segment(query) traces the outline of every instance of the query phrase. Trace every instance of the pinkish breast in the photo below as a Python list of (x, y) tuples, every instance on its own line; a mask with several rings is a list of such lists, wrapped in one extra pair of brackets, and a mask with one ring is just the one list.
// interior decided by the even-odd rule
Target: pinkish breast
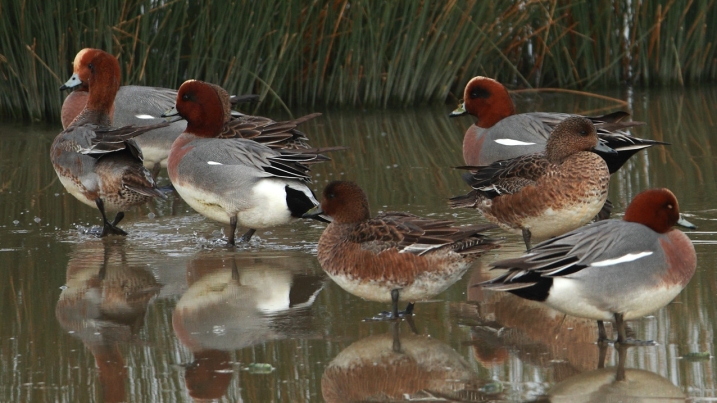
[(185, 155), (195, 147), (188, 144), (197, 138), (191, 134), (183, 133), (175, 140), (170, 151), (167, 164), (167, 170), (171, 181), (174, 183), (179, 179), (178, 174), (178, 166)]
[(685, 234), (678, 230), (673, 229), (660, 238), (660, 244), (664, 251), (667, 262), (668, 269), (662, 281), (667, 285), (678, 285), (685, 287), (695, 273), (696, 265), (696, 255), (694, 247), (691, 241)]
[(480, 155), (483, 143), (485, 139), (485, 129), (480, 128), (474, 124), (470, 126), (470, 127), (466, 132), (463, 143), (463, 154), (465, 163), (472, 166), (485, 165), (480, 160)]

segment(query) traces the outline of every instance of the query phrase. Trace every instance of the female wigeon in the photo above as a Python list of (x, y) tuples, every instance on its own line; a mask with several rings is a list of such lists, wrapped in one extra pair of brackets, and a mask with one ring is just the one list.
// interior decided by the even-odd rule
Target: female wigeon
[[(158, 123), (166, 121), (160, 117), (162, 113), (174, 107), (177, 91), (172, 89), (142, 86), (121, 86), (116, 94), (114, 106), (110, 111), (111, 125), (118, 127), (129, 125), (145, 125)], [(289, 149), (308, 148), (307, 138), (296, 126), (321, 114), (311, 114), (295, 120), (284, 122), (277, 122), (267, 117), (246, 115), (232, 110), (232, 118), (227, 124), (223, 131), (222, 137), (231, 137), (248, 138), (275, 148), (285, 148)], [(173, 142), (186, 128), (186, 121), (180, 119), (172, 122), (169, 126), (148, 132), (135, 139), (143, 153), (145, 166), (153, 172), (155, 178), (161, 167), (166, 167), (169, 151)], [(73, 75), (59, 90), (71, 89), (75, 90), (64, 100), (61, 115), (64, 129), (85, 106), (88, 96), (87, 82), (90, 72), (88, 64), (98, 49), (84, 48), (76, 56), (73, 63)], [(230, 101), (233, 106), (239, 103), (257, 101), (259, 97), (255, 95), (231, 96)]]
[(477, 208), (488, 220), (508, 230), (521, 233), (529, 251), (532, 239), (543, 240), (565, 233), (588, 223), (602, 208), (606, 200), (610, 175), (605, 161), (591, 150), (614, 152), (600, 142), (593, 124), (584, 117), (572, 116), (562, 121), (551, 133), (544, 152), (525, 155), (509, 160), (499, 161), (487, 166), (470, 168), (475, 169), (467, 179), (474, 190), (467, 195), (451, 198), (451, 207)]
[(392, 312), (387, 318), (399, 318), (398, 306), (399, 300), (409, 302), (405, 313), (411, 315), (414, 301), (430, 298), (443, 291), (460, 279), (474, 260), (486, 251), (498, 247), (497, 241), (484, 236), (479, 232), (495, 227), (489, 224), (453, 228), (450, 221), (423, 218), (404, 212), (388, 212), (371, 219), (367, 197), (358, 185), (351, 182), (336, 181), (326, 185), (320, 211), (314, 213), (328, 215), (332, 220), (321, 235), (318, 245), (318, 259), (322, 267), (333, 280), (346, 291), (366, 299), (381, 302), (392, 302)]
[[(477, 76), (470, 80), (465, 88), (463, 103), (448, 116), (454, 117), (469, 114), (474, 116), (478, 119), (465, 133), (463, 144), (463, 152), (465, 163), (472, 166), (487, 165), (499, 160), (509, 159), (528, 154), (543, 151), (545, 147), (551, 131), (560, 122), (571, 115), (563, 113), (541, 112), (516, 114), (515, 107), (509, 93), (501, 83), (487, 77)], [(601, 141), (618, 153), (605, 154), (598, 152), (606, 161), (611, 173), (615, 172), (633, 155), (640, 150), (656, 144), (667, 144), (662, 142), (633, 137), (623, 130), (630, 127), (644, 125), (644, 122), (622, 122), (629, 114), (625, 112), (617, 112), (597, 117), (588, 117), (596, 127)]]
[[(53, 166), (62, 184), (72, 195), (85, 204), (98, 208), (102, 216), (104, 226), (100, 236), (111, 234), (127, 235), (124, 231), (115, 227), (124, 216), (123, 211), (135, 205), (142, 204), (153, 197), (166, 197), (157, 188), (150, 174), (142, 165), (142, 154), (132, 138), (150, 130), (166, 126), (167, 123), (137, 127), (129, 126), (118, 128), (110, 128), (110, 113), (119, 84), (120, 76), (119, 63), (115, 57), (103, 51), (99, 51), (94, 53), (88, 64), (90, 70), (89, 83), (89, 96), (86, 106), (67, 128), (55, 138), (51, 148), (51, 158)], [(111, 224), (105, 215), (105, 211), (119, 211)]]
[(302, 215), (319, 204), (307, 185), (310, 181), (308, 164), (328, 159), (314, 150), (275, 150), (251, 140), (239, 138), (220, 138), (224, 127), (231, 117), (229, 95), (222, 87), (196, 80), (187, 80), (178, 90), (175, 109), (166, 112), (164, 116), (179, 115), (187, 121), (187, 128), (174, 142), (170, 151), (167, 168), (171, 182), (178, 193), (193, 209), (210, 219), (231, 225), (228, 243), (234, 245), (236, 228), (239, 224), (250, 229), (241, 237), (240, 242), (249, 240), (257, 229), (286, 224)]
[(618, 331), (618, 343), (630, 343), (626, 336), (624, 321), (642, 317), (664, 306), (677, 296), (693, 276), (696, 266), (695, 250), (689, 238), (682, 232), (671, 227), (677, 224), (695, 227), (681, 219), (676, 197), (667, 189), (651, 189), (638, 194), (629, 205), (623, 219), (600, 221), (539, 244), (523, 257), (493, 263), (494, 268), (509, 269), (507, 273), (483, 283), (483, 287), (510, 292), (521, 297), (544, 302), (553, 308), (574, 316), (598, 320), (601, 341), (607, 338), (602, 320), (614, 320)]

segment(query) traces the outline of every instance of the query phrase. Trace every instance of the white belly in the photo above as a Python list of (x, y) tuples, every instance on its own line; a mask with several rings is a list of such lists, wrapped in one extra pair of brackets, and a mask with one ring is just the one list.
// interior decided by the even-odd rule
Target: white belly
[[(540, 216), (526, 219), (523, 223), (524, 227), (530, 230), (533, 241), (543, 241), (576, 229), (590, 222), (600, 211), (604, 203), (604, 200), (598, 200), (588, 203), (582, 203), (574, 207), (557, 210), (550, 208), (545, 210)], [(520, 229), (514, 232), (520, 233)]]

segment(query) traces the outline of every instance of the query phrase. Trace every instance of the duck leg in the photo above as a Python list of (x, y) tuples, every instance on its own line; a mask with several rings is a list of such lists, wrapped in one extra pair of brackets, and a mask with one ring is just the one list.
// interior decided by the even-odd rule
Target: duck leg
[(157, 163), (152, 167), (151, 174), (152, 178), (156, 181), (159, 175), (161, 168), (161, 164)]
[(531, 237), (532, 235), (529, 229), (525, 228), (522, 228), (522, 234), (524, 242), (526, 246), (526, 250), (529, 251), (531, 250)]
[(628, 346), (620, 345), (616, 347), (618, 354), (618, 363), (616, 372), (615, 381), (623, 381), (626, 379), (625, 374), (625, 364), (627, 349)]
[(399, 335), (399, 322), (395, 322), (393, 325), (393, 337), (392, 350), (397, 353), (401, 353), (401, 345)]
[(115, 217), (112, 223), (113, 226), (115, 226), (121, 222), (125, 215), (124, 212), (118, 212)]
[(111, 224), (107, 219), (104, 207), (104, 204), (101, 198), (97, 198), (95, 201), (98, 208), (101, 214), (103, 221), (103, 229), (99, 237), (104, 237), (111, 234), (114, 235), (121, 235), (125, 236), (128, 234), (126, 232), (115, 226), (124, 218), (124, 213), (121, 212), (116, 215), (114, 220)]
[(229, 244), (227, 245), (234, 246), (235, 244), (235, 235), (237, 224), (237, 220), (236, 216), (232, 216), (230, 219), (230, 231), (227, 243)]
[(399, 289), (395, 289), (391, 291), (392, 305), (392, 319), (398, 319), (399, 317), (398, 305), (399, 299)]
[(239, 240), (240, 243), (249, 242), (252, 237), (256, 231), (255, 229), (250, 229), (240, 237)]
[(371, 318), (365, 319), (365, 321), (374, 321), (397, 320), (403, 318), (411, 318), (413, 314), (413, 310), (414, 304), (410, 302), (407, 306), (405, 311), (398, 311), (399, 296), (399, 289), (391, 289), (392, 308), (391, 312), (384, 311)]
[(598, 342), (598, 344), (603, 343), (605, 343), (609, 341), (604, 324), (602, 320), (598, 320), (597, 322), (599, 335)]
[(615, 320), (615, 324), (617, 328), (618, 333), (618, 337), (616, 343), (622, 346), (651, 346), (656, 344), (655, 342), (650, 340), (648, 341), (637, 340), (632, 338), (628, 338), (627, 335), (626, 324), (623, 318), (623, 314), (619, 313), (614, 313)]
[(608, 347), (606, 343), (598, 343), (599, 355), (597, 369), (602, 369), (606, 366), (604, 366), (607, 353), (607, 347)]

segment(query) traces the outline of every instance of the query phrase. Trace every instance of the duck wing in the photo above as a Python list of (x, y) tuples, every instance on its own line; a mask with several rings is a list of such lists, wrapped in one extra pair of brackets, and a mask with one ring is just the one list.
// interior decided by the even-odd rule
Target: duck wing
[(410, 253), (422, 255), (438, 248), (449, 246), (457, 252), (473, 253), (478, 244), (497, 248), (497, 241), (486, 237), (481, 232), (497, 227), (493, 224), (489, 224), (460, 227), (452, 226), (452, 221), (423, 218), (409, 213), (401, 212), (387, 212), (379, 215), (358, 225), (350, 237), (350, 241), (361, 244), (363, 249), (371, 250), (376, 253), (391, 249), (397, 249), (401, 253)]
[(481, 283), (483, 287), (505, 291), (517, 290), (534, 286), (545, 278), (581, 276), (589, 271), (607, 270), (620, 264), (634, 261), (653, 254), (655, 238), (650, 236), (649, 228), (641, 225), (620, 220), (607, 220), (597, 222), (543, 242), (537, 245), (526, 254), (518, 258), (504, 260), (493, 263), (493, 269), (507, 269), (507, 272), (493, 279)]
[(525, 187), (531, 185), (535, 185), (538, 179), (544, 175), (550, 167), (550, 163), (545, 158), (543, 153), (535, 153), (507, 160), (497, 161), (487, 166), (474, 167), (468, 166), (457, 167), (460, 169), (470, 169), (469, 173), (463, 176), (464, 180), (478, 193), (486, 197), (491, 199), (504, 194), (510, 194), (517, 193)]
[(322, 114), (314, 113), (293, 120), (278, 122), (266, 117), (260, 116), (244, 115), (234, 116), (225, 124), (219, 137), (224, 138), (240, 138), (249, 139), (266, 145), (272, 148), (283, 149), (302, 149), (309, 148), (308, 141), (308, 137), (302, 132), (295, 127)]

